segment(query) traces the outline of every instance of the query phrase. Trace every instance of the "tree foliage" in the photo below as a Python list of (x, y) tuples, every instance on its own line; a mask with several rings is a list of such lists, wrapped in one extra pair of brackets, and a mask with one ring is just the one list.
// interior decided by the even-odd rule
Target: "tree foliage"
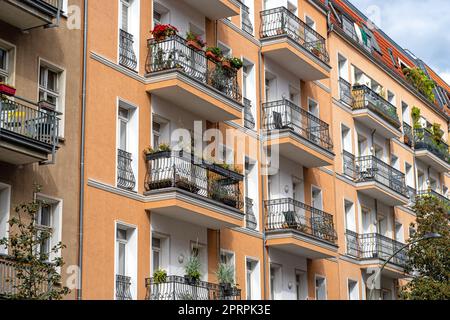
[[(15, 214), (9, 221), (9, 236), (0, 240), (0, 245), (6, 248), (9, 254), (7, 259), (11, 261), (14, 267), (14, 272), (11, 277), (7, 277), (2, 279), (10, 284), (11, 291), (6, 293), (6, 298), (11, 299), (42, 300), (59, 300), (69, 293), (69, 289), (61, 285), (61, 276), (59, 270), (64, 264), (63, 258), (57, 255), (65, 247), (62, 243), (58, 243), (45, 252), (43, 244), (51, 238), (51, 230), (42, 227), (37, 224), (36, 218), (39, 210), (48, 204), (35, 198), (32, 202), (19, 204), (15, 209)], [(36, 187), (37, 193), (40, 187)]]
[(424, 196), (417, 199), (414, 209), (417, 218), (415, 224), (412, 224), (416, 231), (413, 236), (409, 239), (409, 244), (423, 238), (426, 234), (433, 233), (441, 234), (441, 238), (424, 240), (416, 242), (409, 247), (408, 254), (409, 259), (406, 268), (407, 272), (415, 276), (402, 290), (402, 298), (410, 300), (445, 300), (450, 299), (450, 230), (448, 210), (436, 196)]

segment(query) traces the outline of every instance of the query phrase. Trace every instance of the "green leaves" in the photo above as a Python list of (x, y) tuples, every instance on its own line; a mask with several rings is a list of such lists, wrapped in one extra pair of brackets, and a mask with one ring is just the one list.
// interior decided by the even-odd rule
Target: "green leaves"
[(421, 93), (428, 98), (431, 102), (435, 103), (435, 97), (433, 91), (435, 84), (433, 80), (429, 79), (425, 73), (418, 67), (413, 68), (403, 68), (403, 72), (408, 82), (412, 85)]

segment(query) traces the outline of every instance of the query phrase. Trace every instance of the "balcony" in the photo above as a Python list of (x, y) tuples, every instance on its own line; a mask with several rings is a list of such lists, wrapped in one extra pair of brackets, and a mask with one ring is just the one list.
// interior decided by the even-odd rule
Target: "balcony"
[(234, 288), (229, 289), (217, 284), (201, 281), (195, 283), (191, 283), (183, 277), (179, 276), (168, 276), (165, 282), (156, 284), (153, 278), (146, 278), (146, 290), (147, 288), (146, 300), (241, 300), (241, 290)]
[(268, 145), (277, 145), (279, 148), (279, 153), (289, 159), (301, 164), (306, 167), (311, 168), (332, 165), (334, 157), (333, 150), (333, 144), (330, 137), (329, 130), (329, 125), (288, 100), (285, 99), (277, 101), (269, 102), (263, 104), (263, 127), (266, 132), (266, 137)]
[(440, 173), (444, 173), (450, 171), (450, 159), (449, 148), (447, 144), (443, 141), (436, 141), (433, 137), (432, 133), (429, 130), (421, 128), (423, 129), (414, 129), (414, 139), (415, 155), (417, 159), (427, 164), (433, 168)]
[(387, 164), (374, 156), (366, 156), (355, 158), (354, 155), (344, 150), (343, 156), (344, 160), (344, 173), (356, 182), (356, 187), (358, 191), (371, 197), (379, 200), (387, 205), (391, 206), (404, 205), (408, 204), (409, 193), (405, 181), (405, 174)]
[(134, 40), (133, 35), (121, 29), (120, 28), (119, 49), (119, 64), (131, 70), (135, 71), (137, 67), (137, 59), (136, 55), (134, 51)]
[(242, 99), (236, 71), (223, 69), (220, 64), (207, 59), (204, 51), (194, 49), (188, 46), (186, 40), (178, 36), (174, 36), (161, 41), (153, 39), (148, 39), (148, 53), (146, 65), (147, 91), (210, 121), (217, 122), (242, 118)]
[(147, 155), (147, 175), (145, 185), (147, 191), (146, 195), (149, 199), (149, 210), (158, 213), (213, 229), (220, 229), (224, 227), (244, 227), (243, 201), (241, 192), (243, 176), (236, 172), (196, 157), (186, 151), (167, 151)]
[(41, 108), (37, 105), (16, 96), (14, 100), (0, 94), (0, 161), (16, 165), (22, 165), (47, 161), (50, 154), (53, 160), (58, 146), (58, 128), (59, 120), (56, 112)]
[(51, 24), (56, 17), (60, 14), (59, 8), (61, 4), (61, 0), (4, 0), (0, 2), (0, 20), (1, 20), (13, 26), (22, 30), (26, 30)]
[(267, 244), (292, 253), (314, 259), (332, 257), (336, 255), (337, 247), (336, 242), (337, 238), (333, 220), (333, 216), (322, 211), (290, 198), (270, 200), (265, 202)]
[(183, 1), (211, 20), (218, 20), (234, 16), (239, 15), (240, 10), (238, 5), (236, 5), (234, 1), (228, 0), (181, 0)]
[(136, 183), (135, 177), (132, 168), (132, 154), (123, 150), (118, 149), (118, 156), (117, 179), (117, 186), (122, 189), (132, 191), (135, 189)]
[(261, 20), (260, 34), (263, 54), (277, 63), (285, 69), (293, 73), (304, 81), (311, 81), (329, 78), (330, 74), (329, 57), (326, 47), (326, 42), (324, 38), (300, 19), (284, 7), (274, 8), (260, 12)]
[(116, 275), (116, 300), (132, 300), (131, 289), (131, 277), (120, 275)]
[(431, 190), (425, 190), (417, 192), (417, 197), (420, 197), (429, 196), (437, 198), (443, 205), (446, 210), (450, 212), (450, 199), (443, 195), (435, 191), (430, 189)]
[[(404, 244), (377, 233), (363, 234), (358, 234), (352, 231), (346, 230), (347, 254), (361, 261), (365, 268), (371, 266), (383, 264), (392, 254), (404, 246)], [(385, 273), (391, 276), (400, 275), (404, 274), (403, 269), (405, 268), (408, 258), (406, 249), (404, 249), (391, 259), (387, 266)]]
[(357, 85), (352, 88), (353, 102), (353, 115), (354, 119), (359, 121), (371, 129), (375, 129), (377, 133), (388, 139), (395, 138), (400, 138), (402, 134), (400, 130), (401, 126), (396, 107), (390, 103), (370, 88), (364, 85)]
[(252, 103), (249, 99), (245, 98), (244, 99), (244, 127), (248, 129), (254, 130), (256, 126), (255, 118), (254, 117), (252, 113)]
[(404, 122), (403, 123), (403, 130), (404, 142), (407, 146), (412, 147), (414, 142), (413, 131), (410, 125)]

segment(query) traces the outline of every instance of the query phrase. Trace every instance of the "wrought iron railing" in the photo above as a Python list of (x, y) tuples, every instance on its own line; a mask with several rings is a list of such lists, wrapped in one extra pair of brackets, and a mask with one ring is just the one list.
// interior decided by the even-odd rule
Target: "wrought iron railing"
[(249, 99), (245, 98), (244, 99), (244, 124), (245, 128), (251, 129), (255, 129), (255, 124), (256, 126), (254, 115), (253, 117), (252, 108), (252, 103)]
[[(4, 95), (0, 95), (0, 130), (24, 137), (33, 141), (44, 144), (48, 148), (54, 150), (57, 146), (58, 140), (59, 118), (58, 120), (57, 112), (40, 108), (37, 104), (31, 103), (15, 95), (14, 101)], [(18, 102), (20, 99), (21, 103)]]
[(184, 151), (168, 151), (147, 155), (147, 164), (148, 170), (146, 180), (146, 187), (147, 191), (158, 190), (168, 188), (175, 188), (182, 189), (191, 193), (217, 201), (236, 209), (242, 209), (243, 205), (243, 201), (241, 191), (241, 186), (243, 179), (242, 175), (234, 171), (230, 170), (196, 157), (189, 153)]
[(343, 153), (343, 173), (348, 176), (352, 179), (354, 179), (358, 176), (357, 175), (355, 164), (355, 156), (351, 153), (347, 151), (344, 150)]
[(121, 29), (120, 28), (119, 55), (119, 64), (123, 66), (132, 70), (135, 70), (137, 66), (137, 58), (133, 46), (134, 42), (133, 35)]
[(408, 192), (408, 196), (410, 200), (409, 206), (413, 206), (415, 204), (416, 200), (417, 193), (416, 189), (410, 186), (407, 186)]
[(333, 145), (329, 131), (329, 125), (323, 121), (286, 99), (265, 103), (263, 105), (263, 125), (265, 130), (290, 130), (318, 146), (330, 151), (333, 149)]
[[(398, 250), (404, 246), (404, 244), (377, 233), (362, 234), (358, 234), (352, 231), (348, 230), (346, 231), (347, 249), (347, 254), (362, 260), (366, 260), (375, 259), (386, 260)], [(408, 258), (406, 249), (403, 249), (390, 260), (391, 263), (401, 267), (405, 267)]]
[(116, 275), (116, 300), (132, 300), (131, 287), (131, 277), (126, 276), (122, 275)]
[(134, 190), (136, 184), (136, 180), (133, 172), (132, 165), (132, 154), (124, 150), (118, 149), (118, 155), (117, 178), (117, 187), (128, 190)]
[(339, 86), (340, 100), (351, 106), (353, 105), (353, 100), (352, 89), (351, 84), (344, 79), (343, 78), (339, 78)]
[(406, 186), (405, 177), (403, 173), (387, 164), (381, 160), (374, 156), (363, 156), (355, 159), (355, 173), (354, 178), (356, 182), (360, 182), (375, 181), (408, 198), (408, 190)]
[(403, 129), (404, 139), (404, 143), (410, 147), (414, 146), (413, 145), (413, 133), (412, 129), (410, 125), (404, 122), (403, 123)]
[(266, 219), (266, 231), (287, 230), (294, 230), (327, 242), (335, 243), (337, 239), (337, 235), (334, 227), (333, 216), (318, 209), (314, 208), (296, 200), (288, 198), (265, 201)]
[[(11, 257), (6, 255), (0, 254), (0, 299), (6, 299), (10, 298), (15, 295), (19, 294), (19, 288), (22, 281), (17, 277), (18, 271), (18, 263)], [(44, 294), (51, 288), (51, 283), (47, 282), (42, 282), (44, 283), (39, 284), (37, 289)], [(23, 270), (19, 271), (26, 274), (26, 269), (20, 268)]]
[(146, 296), (146, 300), (241, 300), (241, 290), (234, 287), (225, 287), (218, 284), (201, 281), (193, 281), (180, 276), (168, 276), (165, 281), (160, 283), (151, 278), (146, 278), (146, 287), (147, 291)]
[(56, 8), (58, 8), (61, 0), (39, 0), (46, 3)]
[(445, 196), (441, 194), (436, 191), (429, 189), (431, 190), (422, 190), (417, 192), (417, 196), (420, 197), (427, 196), (431, 196), (435, 197), (440, 201), (441, 201), (445, 208), (450, 211), (450, 199)]
[(261, 38), (267, 38), (279, 36), (287, 36), (305, 49), (313, 54), (323, 62), (328, 63), (330, 59), (326, 46), (326, 42), (324, 38), (294, 14), (284, 7), (279, 7), (277, 8), (261, 11), (261, 23), (260, 34)]
[(252, 22), (250, 18), (250, 12), (249, 7), (248, 7), (244, 4), (241, 1), (241, 16), (242, 26), (242, 30), (250, 34), (251, 35), (253, 35), (253, 26)]
[(257, 227), (257, 220), (254, 211), (254, 206), (253, 199), (246, 197), (245, 198), (245, 205), (246, 213), (245, 211), (246, 217), (246, 227), (250, 229), (255, 230)]
[(187, 41), (183, 38), (179, 36), (173, 36), (160, 41), (153, 39), (148, 39), (148, 54), (146, 64), (146, 72), (149, 74), (169, 70), (175, 70), (181, 72), (192, 79), (210, 87), (213, 88), (222, 94), (242, 104), (242, 97), (237, 78), (237, 73), (234, 69), (225, 68), (219, 63), (207, 59), (204, 51), (194, 49), (187, 45)]
[(382, 97), (374, 91), (365, 85), (355, 85), (352, 90), (353, 100), (353, 110), (367, 109), (370, 110), (398, 129), (401, 127), (401, 124), (398, 116), (396, 107)]
[(433, 136), (433, 135), (429, 130), (424, 128), (414, 129), (414, 144), (415, 150), (426, 150), (432, 153), (439, 158), (445, 162), (450, 163), (449, 146), (445, 142), (441, 140), (437, 141)]

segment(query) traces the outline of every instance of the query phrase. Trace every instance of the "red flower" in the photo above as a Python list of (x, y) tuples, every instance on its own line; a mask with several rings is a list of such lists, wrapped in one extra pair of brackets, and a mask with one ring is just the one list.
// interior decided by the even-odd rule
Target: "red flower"
[(179, 30), (175, 27), (169, 24), (157, 24), (151, 32), (151, 33), (155, 39), (160, 40), (170, 36), (176, 35), (178, 31)]

